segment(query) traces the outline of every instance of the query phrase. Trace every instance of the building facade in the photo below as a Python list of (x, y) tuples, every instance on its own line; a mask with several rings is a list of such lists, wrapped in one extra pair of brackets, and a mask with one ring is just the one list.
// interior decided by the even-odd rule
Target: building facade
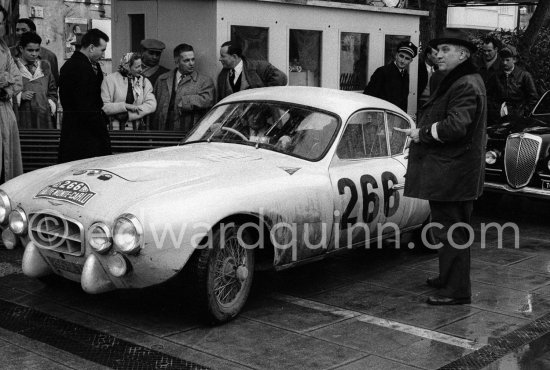
[[(289, 75), (289, 85), (316, 86), (339, 89), (362, 91), (374, 70), (388, 62), (393, 56), (397, 43), (402, 40), (409, 40), (418, 45), (420, 16), (427, 16), (428, 12), (401, 8), (312, 0), (156, 0), (142, 1), (113, 0), (113, 59), (118, 60), (122, 54), (138, 47), (141, 38), (156, 38), (166, 43), (168, 49), (163, 53), (161, 64), (169, 68), (174, 68), (172, 50), (178, 44), (185, 42), (194, 46), (199, 71), (215, 79), (220, 70), (219, 50), (222, 43), (231, 39), (238, 39), (244, 46), (244, 54), (252, 59), (265, 59)], [(410, 113), (415, 113), (416, 99), (417, 59), (410, 67), (411, 81), (409, 101)]]

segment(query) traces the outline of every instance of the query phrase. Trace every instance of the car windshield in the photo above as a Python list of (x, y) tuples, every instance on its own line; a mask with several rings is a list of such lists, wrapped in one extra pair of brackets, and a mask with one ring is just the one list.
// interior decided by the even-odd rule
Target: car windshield
[(216, 107), (207, 114), (185, 141), (189, 142), (202, 140), (252, 145), (288, 154), (309, 160), (317, 160), (326, 152), (332, 141), (338, 126), (337, 118), (326, 113), (307, 108), (294, 106), (287, 103), (257, 102), (237, 102)]

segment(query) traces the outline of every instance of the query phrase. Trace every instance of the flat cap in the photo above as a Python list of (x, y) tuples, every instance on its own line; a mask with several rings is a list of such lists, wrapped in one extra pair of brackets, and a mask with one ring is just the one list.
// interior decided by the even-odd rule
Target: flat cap
[(501, 49), (499, 53), (501, 58), (517, 57), (518, 55), (517, 51), (515, 47), (511, 45), (506, 45)]
[(397, 52), (402, 52), (407, 54), (411, 56), (411, 58), (412, 58), (416, 57), (417, 53), (417, 48), (412, 42), (408, 41), (403, 41), (398, 44), (397, 48)]
[(154, 39), (143, 39), (140, 44), (143, 48), (153, 50), (162, 51), (165, 49), (166, 45), (162, 42), (158, 40)]

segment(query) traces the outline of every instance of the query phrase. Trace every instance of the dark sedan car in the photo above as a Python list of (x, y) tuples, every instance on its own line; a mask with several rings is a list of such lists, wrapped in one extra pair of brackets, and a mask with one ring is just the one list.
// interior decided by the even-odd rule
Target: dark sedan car
[(514, 119), (488, 127), (488, 139), (486, 157), (485, 190), (490, 191), (534, 197), (550, 197), (550, 91), (547, 91), (538, 102), (529, 117)]

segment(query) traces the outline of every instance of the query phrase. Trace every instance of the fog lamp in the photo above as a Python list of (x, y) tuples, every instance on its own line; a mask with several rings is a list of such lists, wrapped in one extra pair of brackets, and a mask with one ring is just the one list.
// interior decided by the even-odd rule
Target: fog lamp
[(16, 208), (16, 209), (9, 213), (9, 228), (17, 235), (23, 235), (27, 231), (28, 221), (27, 217), (24, 211), (20, 208)]
[(9, 229), (4, 229), (2, 232), (2, 241), (6, 249), (10, 250), (15, 248), (18, 244), (19, 240), (17, 236)]
[(122, 254), (118, 253), (114, 253), (108, 257), (107, 264), (108, 269), (111, 275), (115, 277), (121, 277), (125, 275), (128, 271), (128, 263), (126, 259)]
[(486, 164), (492, 165), (495, 164), (498, 158), (498, 153), (495, 151), (491, 150), (486, 152), (486, 159), (485, 157)]
[(9, 215), (11, 211), (11, 204), (9, 198), (5, 192), (1, 190), (0, 191), (0, 224), (5, 224), (8, 220)]
[(143, 234), (143, 229), (140, 223), (136, 217), (130, 214), (123, 214), (115, 222), (113, 237), (114, 244), (117, 249), (126, 254), (138, 253), (141, 246)]
[(92, 249), (98, 253), (103, 254), (107, 253), (112, 245), (112, 238), (111, 231), (106, 224), (98, 222), (91, 225), (88, 230), (88, 242)]

